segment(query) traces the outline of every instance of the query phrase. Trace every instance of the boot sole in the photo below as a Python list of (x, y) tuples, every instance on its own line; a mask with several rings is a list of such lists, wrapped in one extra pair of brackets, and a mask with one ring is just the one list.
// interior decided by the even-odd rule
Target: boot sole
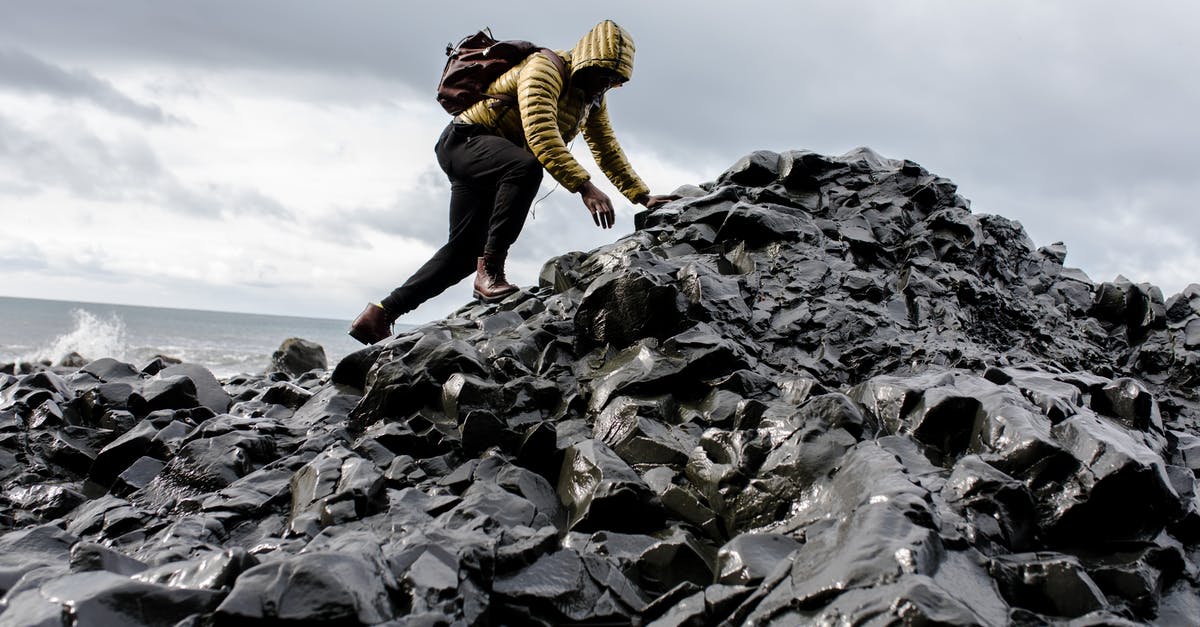
[(497, 296), (489, 297), (484, 296), (480, 291), (473, 291), (473, 296), (483, 303), (492, 304), (500, 302), (509, 296), (518, 292), (520, 290), (514, 290)]

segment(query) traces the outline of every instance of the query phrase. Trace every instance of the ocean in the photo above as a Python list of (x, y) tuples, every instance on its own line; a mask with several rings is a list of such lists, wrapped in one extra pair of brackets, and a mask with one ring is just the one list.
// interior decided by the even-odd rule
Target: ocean
[(324, 348), (330, 368), (346, 355), (363, 347), (346, 334), (350, 320), (341, 320), (150, 307), (5, 297), (0, 296), (0, 363), (48, 361), (55, 363), (73, 351), (88, 359), (113, 357), (140, 367), (159, 354), (202, 365), (219, 377), (243, 373), (261, 373), (267, 368), (271, 355), (286, 338), (297, 337), (316, 342)]

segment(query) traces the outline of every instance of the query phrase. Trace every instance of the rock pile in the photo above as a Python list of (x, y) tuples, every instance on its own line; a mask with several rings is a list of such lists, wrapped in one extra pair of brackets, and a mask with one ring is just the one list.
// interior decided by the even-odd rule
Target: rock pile
[(1200, 285), (1166, 300), (1156, 287), (1122, 280), (1096, 285), (1081, 271), (1065, 267), (1063, 245), (1035, 248), (1016, 222), (971, 212), (951, 181), (862, 149), (834, 158), (806, 152), (754, 152), (711, 183), (682, 189), (683, 199), (637, 218), (637, 232), (591, 253), (570, 253), (547, 262), (538, 287), (494, 305), (477, 305), (343, 359), (332, 371), (281, 352), (276, 373), (217, 381), (201, 367), (154, 362), (141, 369), (109, 359), (0, 379), (0, 560), (1, 624), (439, 624), (1046, 624), (1183, 624), (1200, 615), (1200, 506), (1195, 489), (1200, 460)]

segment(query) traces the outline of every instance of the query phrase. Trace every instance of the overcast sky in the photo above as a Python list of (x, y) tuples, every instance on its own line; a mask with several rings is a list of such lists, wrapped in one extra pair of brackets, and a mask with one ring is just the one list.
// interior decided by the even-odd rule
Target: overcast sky
[[(398, 285), (444, 241), (448, 187), (431, 150), (448, 118), (432, 98), (448, 42), (488, 25), (499, 38), (529, 39), (557, 49), (569, 48), (597, 22), (610, 17), (632, 33), (637, 45), (634, 79), (608, 98), (615, 129), (632, 162), (656, 193), (709, 180), (751, 150), (807, 149), (834, 155), (865, 145), (887, 157), (910, 159), (956, 182), (975, 210), (1019, 220), (1038, 246), (1064, 240), (1070, 265), (1080, 267), (1097, 283), (1122, 275), (1161, 286), (1167, 297), (1200, 278), (1200, 176), (1200, 83), (1198, 76), (1200, 4), (1181, 2), (926, 1), (730, 2), (615, 0), (591, 2), (194, 1), (4, 1), (0, 13), (0, 295), (345, 318)], [(545, 180), (542, 199), (510, 257), (509, 278), (530, 285), (545, 259), (572, 250), (589, 250), (632, 231), (633, 208), (607, 186), (619, 206), (616, 230), (596, 230), (579, 200)], [(415, 323), (442, 316), (471, 298), (468, 285), (459, 285), (401, 320)], [(581, 139), (572, 147), (585, 167), (597, 172)]]

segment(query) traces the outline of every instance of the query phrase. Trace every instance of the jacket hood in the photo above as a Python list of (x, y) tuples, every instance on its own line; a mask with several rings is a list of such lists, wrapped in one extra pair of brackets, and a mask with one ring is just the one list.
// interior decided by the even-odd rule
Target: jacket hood
[(632, 76), (633, 60), (635, 49), (633, 41), (629, 33), (609, 19), (601, 22), (579, 40), (571, 52), (571, 69), (572, 73), (587, 67), (600, 67), (615, 71), (628, 81)]

